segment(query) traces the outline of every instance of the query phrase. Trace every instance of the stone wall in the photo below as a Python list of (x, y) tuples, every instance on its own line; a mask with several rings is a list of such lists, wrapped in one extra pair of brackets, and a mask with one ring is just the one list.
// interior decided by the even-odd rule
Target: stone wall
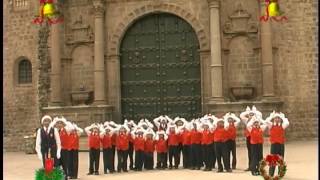
[[(12, 1), (4, 0), (4, 38), (3, 42), (4, 48), (4, 70), (3, 74), (4, 78), (4, 126), (4, 149), (14, 151), (22, 150), (24, 143), (23, 137), (26, 135), (31, 135), (35, 130), (36, 126), (38, 126), (39, 119), (38, 115), (37, 86), (37, 54), (38, 32), (38, 27), (32, 24), (32, 20), (35, 14), (35, 6), (34, 1), (29, 1), (26, 6), (22, 6), (14, 7), (16, 1)], [(32, 84), (19, 85), (17, 82), (17, 75), (15, 67), (17, 66), (17, 61), (20, 57), (24, 57), (31, 61), (32, 67)]]

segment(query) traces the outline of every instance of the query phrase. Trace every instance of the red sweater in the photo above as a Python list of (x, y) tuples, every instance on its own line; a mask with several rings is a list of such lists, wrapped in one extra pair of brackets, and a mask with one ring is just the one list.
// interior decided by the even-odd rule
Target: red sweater
[(69, 136), (69, 141), (70, 141), (69, 145), (68, 150), (78, 150), (79, 148), (79, 137), (77, 133), (71, 133)]
[(112, 148), (112, 136), (108, 135), (110, 134), (105, 134), (101, 140), (103, 148), (104, 149)]
[(59, 132), (60, 139), (61, 143), (61, 149), (66, 150), (68, 150), (70, 145), (70, 140), (69, 140), (70, 138), (65, 129), (63, 128), (61, 128)]
[(227, 139), (227, 134), (225, 129), (223, 128), (225, 127), (217, 127), (214, 133), (215, 133), (214, 138), (214, 142), (225, 142)]
[(211, 134), (210, 132), (211, 143), (214, 143), (214, 132), (212, 132)]
[(202, 133), (201, 140), (201, 144), (206, 145), (208, 145), (212, 143), (211, 135), (210, 131), (206, 130), (205, 129)]
[(143, 151), (144, 151), (145, 141), (143, 137), (143, 136), (139, 137), (136, 137), (134, 140), (134, 150), (136, 151), (140, 151), (138, 150)]
[(156, 149), (157, 153), (163, 153), (167, 152), (167, 141), (163, 139), (158, 139), (160, 140), (156, 141)]
[(149, 153), (153, 153), (155, 149), (155, 142), (151, 139), (146, 139), (145, 142), (145, 152)]
[(129, 146), (129, 136), (126, 134), (120, 134), (116, 136), (116, 146), (117, 150), (128, 150)]
[(191, 145), (191, 132), (186, 130), (182, 133), (182, 144), (185, 145)]
[(263, 144), (263, 133), (262, 129), (258, 128), (255, 128), (253, 127), (250, 133), (250, 144)]
[(229, 128), (226, 130), (227, 138), (227, 140), (235, 140), (236, 138), (236, 127), (235, 126), (230, 124)]
[(98, 149), (100, 149), (100, 138), (99, 133), (91, 133), (89, 136), (89, 148)]
[(272, 126), (269, 133), (270, 133), (270, 140), (271, 144), (279, 143), (280, 144), (284, 144), (285, 140), (285, 130), (281, 127), (283, 126)]
[(190, 138), (191, 144), (201, 144), (201, 138), (202, 134), (199, 132), (193, 129), (190, 133), (191, 135), (191, 140)]
[(173, 133), (170, 132), (168, 136), (168, 146), (178, 146), (179, 142), (179, 138), (177, 134)]
[(113, 134), (111, 138), (112, 144), (112, 146), (116, 146), (116, 144), (117, 134)]

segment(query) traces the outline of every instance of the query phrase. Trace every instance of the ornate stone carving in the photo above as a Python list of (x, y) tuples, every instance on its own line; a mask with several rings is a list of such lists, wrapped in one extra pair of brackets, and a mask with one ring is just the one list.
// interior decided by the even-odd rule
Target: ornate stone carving
[(228, 18), (230, 19), (224, 24), (224, 28), (223, 30), (225, 34), (229, 34), (248, 33), (256, 33), (258, 32), (258, 28), (257, 24), (251, 21), (250, 22), (251, 15), (244, 9), (242, 4), (240, 3), (239, 2), (236, 6), (235, 10)]
[(103, 17), (105, 10), (105, 0), (92, 0), (93, 4), (94, 11), (95, 17)]
[(93, 33), (92, 29), (89, 24), (83, 22), (83, 20), (82, 15), (79, 15), (77, 19), (73, 22), (71, 29), (71, 33), (68, 35), (67, 36), (67, 44), (83, 43), (89, 43), (93, 42)]

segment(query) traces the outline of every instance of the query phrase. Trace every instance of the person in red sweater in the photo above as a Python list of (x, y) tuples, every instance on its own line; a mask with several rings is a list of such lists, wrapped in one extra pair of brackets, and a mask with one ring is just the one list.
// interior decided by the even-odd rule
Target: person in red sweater
[(201, 133), (201, 142), (202, 148), (203, 158), (205, 165), (204, 171), (211, 171), (212, 169), (212, 149), (211, 151), (212, 145), (211, 147), (212, 139), (212, 135), (213, 126), (209, 121), (208, 119), (201, 118), (202, 121), (201, 126), (199, 130)]
[(244, 132), (244, 134), (246, 138), (246, 143), (248, 155), (248, 168), (244, 171), (250, 171), (251, 157), (251, 149), (250, 138), (250, 134), (246, 127), (252, 117), (253, 116), (257, 115), (258, 117), (262, 119), (262, 115), (261, 112), (257, 111), (255, 106), (252, 107), (252, 111), (247, 105), (246, 111), (245, 111), (240, 114), (240, 118), (245, 125)]
[[(283, 113), (280, 113), (272, 112), (268, 118), (266, 119), (266, 123), (268, 127), (269, 131), (271, 147), (270, 153), (279, 155), (283, 158), (284, 158), (285, 146), (284, 148), (285, 138), (285, 129), (289, 126), (289, 122), (288, 120)], [(269, 172), (270, 176), (273, 176), (274, 174), (275, 168), (276, 167), (272, 166), (269, 168)]]
[(191, 122), (190, 140), (191, 146), (191, 151), (190, 155), (191, 165), (190, 169), (195, 170), (195, 169), (200, 170), (201, 166), (202, 166), (201, 149), (201, 134), (198, 130), (199, 127), (200, 129), (200, 124), (199, 119), (194, 120), (194, 118)]
[(167, 145), (167, 141), (168, 137), (165, 131), (161, 130), (159, 131), (157, 131), (155, 139), (155, 146), (157, 154), (157, 168), (159, 169), (163, 169), (167, 168), (167, 149), (168, 149)]
[(67, 120), (63, 117), (58, 118), (56, 116), (50, 125), (52, 127), (56, 127), (58, 130), (61, 142), (61, 153), (60, 164), (66, 176), (65, 180), (66, 178), (67, 180), (68, 170), (68, 147), (70, 143), (69, 137), (70, 137), (65, 128), (66, 124), (67, 124)]
[(162, 130), (165, 131), (167, 130), (167, 125), (169, 121), (170, 117), (168, 120), (167, 116), (168, 117), (167, 115), (166, 117), (161, 115), (161, 116), (158, 117), (153, 120), (154, 123), (157, 128), (158, 131)]
[(240, 122), (240, 119), (233, 113), (228, 112), (224, 117), (225, 124), (225, 128), (227, 132), (227, 140), (226, 142), (227, 146), (228, 158), (228, 162), (230, 165), (231, 157), (231, 153), (232, 155), (232, 169), (236, 169), (237, 158), (236, 157), (236, 133), (237, 133), (236, 129), (238, 126)]
[(120, 174), (121, 171), (126, 172), (128, 172), (127, 167), (128, 152), (129, 146), (129, 135), (130, 131), (128, 127), (125, 125), (118, 125), (116, 131), (118, 132), (116, 138), (116, 145), (118, 160), (117, 170)]
[(183, 160), (183, 168), (186, 169), (191, 167), (190, 152), (191, 154), (191, 133), (190, 131), (191, 127), (190, 127), (192, 124), (185, 122), (181, 129), (182, 130), (179, 130), (182, 140), (183, 150), (182, 148)]
[(266, 124), (258, 117), (254, 116), (250, 119), (252, 120), (247, 124), (247, 128), (250, 134), (251, 154), (251, 163), (250, 168), (252, 175), (256, 176), (259, 175), (259, 171), (258, 170), (259, 166), (259, 162), (263, 159), (263, 133), (266, 128)]
[[(225, 127), (224, 120), (221, 118), (215, 118), (214, 123), (214, 137), (215, 151), (217, 159), (218, 167), (218, 173), (223, 172), (223, 166), (227, 172), (232, 172), (231, 168), (230, 167), (230, 163), (228, 163), (227, 144), (226, 146), (227, 133), (225, 129)], [(222, 167), (221, 157), (223, 161), (223, 165)]]
[(172, 169), (173, 167), (172, 161), (174, 157), (174, 168), (177, 169), (178, 169), (179, 160), (178, 153), (178, 146), (179, 142), (178, 135), (178, 130), (176, 126), (173, 122), (172, 122), (168, 124), (168, 128), (166, 134), (167, 132), (168, 137), (168, 141), (169, 157), (169, 169)]
[(67, 122), (66, 129), (67, 133), (70, 134), (70, 142), (68, 148), (68, 157), (69, 161), (68, 168), (68, 175), (70, 178), (71, 179), (77, 179), (78, 177), (78, 160), (79, 142), (79, 138), (83, 132), (84, 131), (75, 124), (70, 122), (68, 124)]
[(132, 170), (134, 169), (134, 161), (133, 154), (134, 150), (133, 143), (134, 143), (132, 137), (131, 138), (131, 133), (136, 126), (137, 126), (134, 122), (133, 120), (127, 121), (129, 120), (125, 119), (124, 124), (127, 125), (130, 131), (129, 136), (129, 143), (128, 156), (130, 164), (129, 165), (129, 169)]
[(85, 128), (85, 131), (88, 137), (89, 147), (89, 173), (86, 175), (91, 175), (94, 173), (95, 175), (99, 175), (99, 168), (100, 150), (100, 135), (99, 128), (100, 130), (100, 125), (96, 124), (92, 124), (92, 125)]
[(179, 132), (177, 136), (178, 136), (178, 141), (177, 156), (178, 158), (177, 159), (178, 163), (177, 166), (181, 165), (180, 164), (181, 154), (183, 151), (182, 136), (182, 134), (180, 133), (182, 130), (182, 129), (187, 122), (184, 118), (177, 117), (174, 119), (174, 123), (176, 124), (178, 132)]
[(146, 132), (145, 133), (145, 145), (144, 154), (145, 156), (144, 161), (145, 159), (144, 164), (146, 170), (153, 170), (154, 162), (154, 158), (153, 156), (155, 148), (155, 141), (154, 143), (155, 134), (151, 128), (148, 128)]
[(144, 159), (144, 155), (145, 143), (144, 135), (145, 131), (142, 127), (138, 126), (132, 131), (134, 132), (131, 132), (131, 136), (133, 140), (134, 144), (135, 158), (135, 171), (142, 171)]
[(115, 132), (115, 130), (107, 124), (105, 124), (103, 128), (101, 128), (100, 132), (100, 136), (102, 144), (103, 152), (104, 173), (105, 174), (107, 174), (109, 169), (109, 173), (113, 173), (114, 171), (114, 164), (112, 164), (112, 156), (113, 158), (112, 149), (112, 136)]

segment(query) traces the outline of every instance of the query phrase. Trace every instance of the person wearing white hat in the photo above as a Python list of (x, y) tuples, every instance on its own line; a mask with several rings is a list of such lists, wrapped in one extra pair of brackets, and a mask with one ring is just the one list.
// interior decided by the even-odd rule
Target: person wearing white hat
[(260, 174), (258, 170), (259, 166), (259, 162), (263, 159), (263, 133), (266, 128), (266, 125), (264, 121), (255, 116), (254, 115), (251, 119), (251, 121), (247, 124), (247, 128), (250, 133), (251, 155), (251, 163), (250, 168), (252, 175), (256, 176)]
[(180, 133), (179, 132), (180, 130), (181, 132), (181, 130), (187, 122), (185, 118), (177, 117), (174, 120), (174, 124), (176, 124), (178, 132), (178, 144), (177, 152), (178, 160), (179, 160), (178, 163), (178, 167), (180, 164), (181, 154), (183, 150), (182, 138), (182, 134)]
[(128, 126), (124, 125), (118, 125), (118, 127), (116, 129), (116, 146), (118, 159), (117, 170), (120, 174), (121, 171), (126, 172), (128, 172), (127, 167), (128, 152), (129, 146), (129, 138), (130, 130)]
[(158, 117), (153, 120), (154, 123), (158, 130), (162, 130), (165, 131), (167, 130), (167, 126), (168, 120), (167, 118), (161, 115), (161, 116)]
[(58, 168), (59, 164), (58, 159), (60, 159), (61, 153), (61, 144), (59, 134), (57, 129), (48, 125), (52, 122), (52, 118), (48, 115), (46, 115), (42, 117), (41, 122), (42, 127), (41, 128), (37, 130), (36, 141), (36, 145), (35, 149), (37, 153), (39, 159), (42, 160), (43, 166), (44, 168), (45, 166), (45, 161), (48, 157), (49, 151), (50, 151), (51, 156), (54, 160), (54, 166)]
[[(269, 131), (270, 138), (269, 138), (271, 145), (270, 155), (271, 154), (275, 154), (280, 155), (283, 159), (284, 157), (285, 149), (284, 145), (285, 141), (285, 129), (289, 126), (289, 122), (288, 120), (282, 112), (278, 113), (274, 111), (270, 114), (270, 115), (266, 120), (266, 121)], [(270, 176), (273, 176), (274, 174), (275, 168), (276, 167), (272, 166), (269, 168), (269, 172)]]
[(204, 172), (205, 171), (211, 171), (212, 169), (212, 154), (213, 156), (211, 148), (213, 147), (211, 146), (212, 140), (212, 131), (213, 126), (210, 121), (206, 118), (204, 118), (204, 119), (199, 130), (201, 133), (202, 134), (201, 139), (202, 150), (203, 156), (203, 160), (205, 164)]
[(99, 132), (101, 125), (97, 124), (93, 124), (85, 128), (85, 131), (88, 137), (89, 153), (89, 173), (86, 175), (91, 175), (94, 173), (95, 175), (99, 175), (99, 170), (100, 152), (100, 132)]
[(195, 119), (190, 122), (191, 124), (190, 140), (191, 146), (191, 151), (190, 155), (191, 155), (189, 159), (191, 160), (191, 165), (190, 169), (193, 170), (200, 170), (200, 169), (202, 165), (201, 148), (201, 134), (198, 129), (200, 128), (200, 123), (199, 121)]
[(144, 166), (146, 170), (153, 170), (154, 162), (154, 158), (153, 156), (155, 148), (155, 144), (154, 137), (155, 139), (155, 134), (151, 128), (148, 128), (145, 132), (144, 136), (145, 140), (144, 157)]
[(115, 132), (114, 128), (113, 128), (107, 124), (105, 124), (100, 130), (100, 135), (103, 151), (103, 156), (104, 170), (104, 174), (107, 174), (109, 170), (109, 173), (113, 173), (114, 171), (114, 165), (112, 162), (112, 156), (113, 158), (112, 149), (112, 136)]
[(140, 124), (141, 126), (138, 125), (131, 133), (131, 137), (132, 137), (134, 143), (135, 157), (135, 171), (142, 171), (143, 166), (144, 162), (144, 155), (145, 141), (144, 136), (145, 132), (146, 132), (142, 126), (142, 124)]
[(191, 127), (190, 127), (192, 124), (185, 122), (183, 126), (178, 129), (180, 130), (178, 130), (181, 136), (183, 148), (182, 150), (183, 158), (183, 168), (185, 168), (186, 169), (191, 167), (191, 161), (190, 157), (191, 149), (191, 132), (190, 134)]
[[(230, 167), (230, 163), (228, 163), (228, 155), (226, 141), (227, 135), (226, 133), (224, 119), (222, 118), (216, 118), (216, 121), (215, 119), (213, 127), (214, 133), (215, 151), (217, 159), (218, 167), (218, 173), (223, 172), (223, 167), (224, 167), (227, 172), (232, 172), (231, 168)], [(223, 161), (223, 166), (222, 165), (221, 158)]]
[[(250, 134), (247, 128), (244, 128), (244, 134), (246, 138), (246, 143), (248, 159), (248, 168), (244, 171), (250, 171), (251, 157), (251, 151), (250, 138)], [(250, 120), (254, 114), (251, 110), (249, 106), (247, 106), (245, 111), (240, 114), (240, 118), (245, 125), (246, 127), (247, 125), (247, 123), (251, 121)]]
[(129, 169), (132, 170), (134, 169), (134, 160), (133, 155), (134, 149), (133, 144), (133, 140), (131, 136), (131, 133), (136, 126), (137, 128), (137, 126), (134, 122), (133, 120), (127, 121), (129, 120), (125, 119), (124, 124), (128, 127), (130, 131), (129, 136), (129, 146), (128, 153), (129, 163), (130, 161), (129, 165)]
[(156, 146), (155, 146), (157, 154), (157, 169), (163, 169), (167, 168), (167, 149), (168, 149), (167, 145), (167, 141), (168, 137), (165, 131), (161, 130), (159, 131), (157, 131), (155, 139)]
[(227, 132), (227, 141), (226, 141), (228, 152), (228, 163), (230, 163), (231, 157), (231, 153), (232, 155), (232, 169), (236, 169), (237, 158), (236, 157), (236, 136), (237, 132), (236, 128), (237, 128), (240, 122), (240, 119), (233, 113), (228, 112), (224, 117), (225, 124), (225, 128)]
[(178, 130), (175, 123), (171, 122), (168, 125), (167, 133), (168, 137), (168, 141), (169, 157), (169, 169), (172, 169), (173, 167), (172, 161), (174, 157), (174, 168), (177, 169), (178, 169), (178, 165), (180, 160), (179, 158), (178, 151), (179, 140), (178, 135)]

